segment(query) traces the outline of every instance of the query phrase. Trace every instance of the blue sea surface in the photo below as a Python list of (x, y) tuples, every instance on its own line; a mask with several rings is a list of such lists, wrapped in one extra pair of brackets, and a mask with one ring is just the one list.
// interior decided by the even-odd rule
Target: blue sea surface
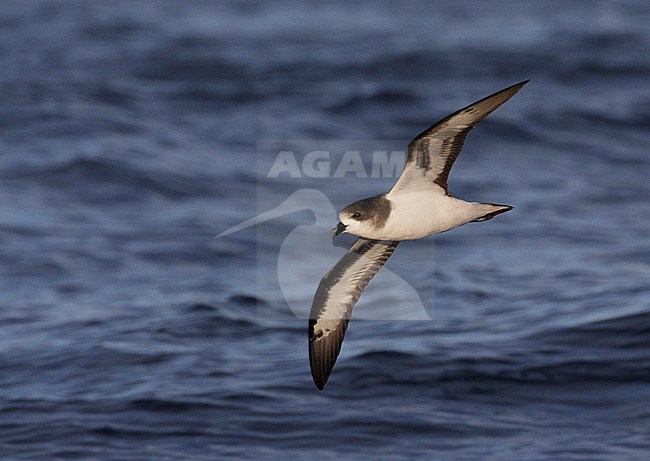
[[(6, 1), (0, 7), (0, 460), (413, 459), (444, 460), (650, 460), (650, 7), (648, 1), (333, 2)], [(514, 210), (490, 221), (401, 245), (385, 267), (405, 282), (402, 286), (370, 282), (358, 312), (400, 312), (400, 301), (416, 292), (428, 319), (380, 317), (352, 321), (339, 360), (324, 392), (314, 388), (309, 369), (305, 318), (319, 279), (352, 239), (344, 236), (333, 247), (328, 232), (337, 223), (333, 210), (388, 189), (395, 178), (306, 174), (269, 176), (267, 170), (281, 147), (304, 151), (353, 150), (365, 145), (396, 147), (447, 114), (489, 94), (530, 77), (531, 83), (472, 131), (450, 177), (450, 192), (461, 198), (514, 205)], [(241, 231), (214, 238), (229, 228), (280, 206), (284, 210)], [(312, 230), (308, 240), (295, 238), (295, 229)]]

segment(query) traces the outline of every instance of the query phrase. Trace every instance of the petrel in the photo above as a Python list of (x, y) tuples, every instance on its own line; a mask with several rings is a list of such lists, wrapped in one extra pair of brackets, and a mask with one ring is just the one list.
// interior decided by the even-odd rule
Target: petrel
[(467, 135), (474, 126), (517, 93), (530, 80), (526, 80), (495, 93), (451, 114), (418, 135), (408, 144), (408, 155), (404, 169), (391, 190), (386, 193), (357, 201), (347, 206), (340, 212), (338, 225), (332, 232), (332, 237), (348, 232), (359, 237), (348, 251), (322, 279), (315, 294), (310, 313), (308, 327), (310, 367), (317, 389), (323, 389), (339, 354), (352, 311), (365, 287), (392, 254), (400, 241), (417, 239), (450, 230), (470, 222), (483, 222), (512, 209), (509, 205), (465, 201), (452, 196), (448, 189), (447, 181), (452, 166), (459, 154)]

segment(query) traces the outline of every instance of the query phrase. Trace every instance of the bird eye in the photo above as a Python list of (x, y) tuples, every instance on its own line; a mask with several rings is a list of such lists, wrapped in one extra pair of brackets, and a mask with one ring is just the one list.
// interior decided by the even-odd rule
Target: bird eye
[(358, 212), (356, 212), (351, 215), (351, 218), (356, 219), (360, 218), (361, 216), (362, 215)]

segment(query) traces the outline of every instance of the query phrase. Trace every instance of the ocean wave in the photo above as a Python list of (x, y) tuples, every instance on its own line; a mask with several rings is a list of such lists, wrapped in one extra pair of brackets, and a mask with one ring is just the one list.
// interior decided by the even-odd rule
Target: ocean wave
[(563, 354), (559, 352), (560, 357), (547, 357), (545, 353), (531, 349), (522, 357), (508, 359), (488, 357), (474, 358), (456, 358), (443, 361), (423, 356), (406, 357), (399, 360), (384, 359), (382, 354), (376, 354), (375, 359), (355, 357), (355, 363), (340, 364), (337, 372), (345, 383), (339, 385), (377, 390), (385, 387), (390, 388), (394, 386), (428, 386), (441, 384), (457, 386), (475, 384), (501, 383), (502, 389), (507, 389), (513, 385), (530, 384), (597, 384), (645, 382), (650, 378), (650, 352), (642, 355), (602, 354), (598, 356), (584, 357), (571, 353)]
[(61, 164), (22, 166), (4, 170), (2, 176), (9, 180), (33, 181), (40, 186), (48, 186), (56, 189), (74, 192), (79, 200), (101, 201), (126, 199), (131, 200), (140, 200), (148, 194), (155, 194), (171, 199), (181, 199), (191, 197), (220, 196), (228, 185), (228, 180), (216, 181), (212, 176), (183, 175), (170, 172), (154, 171), (145, 171), (125, 162), (104, 158), (100, 159), (77, 157)]
[(371, 387), (402, 384), (427, 385), (435, 383), (472, 383), (489, 382), (545, 384), (573, 383), (641, 382), (650, 379), (650, 313), (639, 313), (536, 334), (504, 346), (499, 355), (469, 354), (451, 356), (447, 351), (433, 351), (428, 355), (387, 350), (374, 350), (356, 356), (342, 363), (336, 371), (357, 385)]
[(530, 339), (541, 341), (551, 344), (585, 348), (601, 348), (627, 350), (637, 349), (647, 351), (650, 355), (650, 312), (642, 312), (608, 319), (600, 320), (560, 329), (553, 331), (547, 331), (531, 336)]

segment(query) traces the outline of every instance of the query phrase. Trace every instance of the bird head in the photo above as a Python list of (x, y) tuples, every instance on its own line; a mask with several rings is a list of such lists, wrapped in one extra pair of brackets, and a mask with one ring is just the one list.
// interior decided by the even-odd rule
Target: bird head
[(382, 195), (361, 200), (353, 203), (344, 208), (339, 215), (339, 223), (332, 231), (333, 238), (343, 233), (348, 233), (359, 236), (371, 238), (375, 232), (381, 229), (390, 215), (391, 205), (390, 201)]

